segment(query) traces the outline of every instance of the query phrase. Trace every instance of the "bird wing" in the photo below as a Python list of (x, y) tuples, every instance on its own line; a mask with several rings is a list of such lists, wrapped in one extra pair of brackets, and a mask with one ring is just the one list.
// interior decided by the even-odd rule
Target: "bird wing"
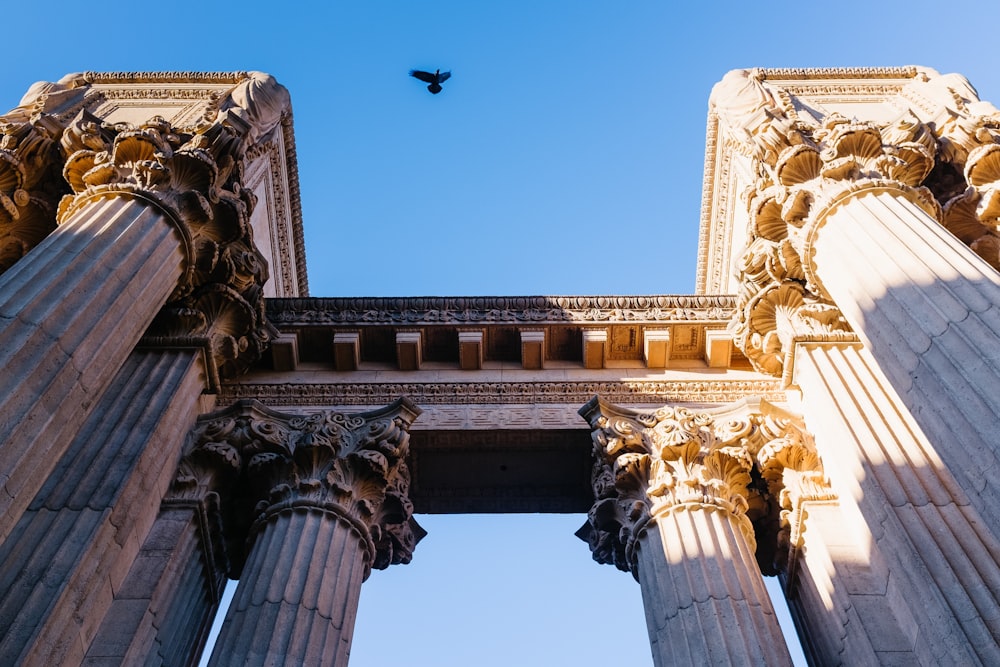
[(448, 71), (447, 72), (443, 72), (438, 75), (438, 81), (439, 83), (443, 83), (445, 81), (450, 78), (452, 72)]
[(409, 75), (427, 83), (435, 83), (437, 77), (433, 74), (425, 71), (415, 70), (410, 70)]

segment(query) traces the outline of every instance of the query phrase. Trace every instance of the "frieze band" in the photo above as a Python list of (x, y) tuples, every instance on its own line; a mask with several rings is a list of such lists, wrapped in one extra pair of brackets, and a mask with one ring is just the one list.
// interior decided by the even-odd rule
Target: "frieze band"
[(285, 326), (323, 324), (417, 324), (512, 323), (662, 321), (727, 321), (733, 316), (736, 298), (728, 295), (657, 295), (653, 296), (492, 297), (326, 298), (274, 299), (268, 301), (268, 317), (272, 322)]

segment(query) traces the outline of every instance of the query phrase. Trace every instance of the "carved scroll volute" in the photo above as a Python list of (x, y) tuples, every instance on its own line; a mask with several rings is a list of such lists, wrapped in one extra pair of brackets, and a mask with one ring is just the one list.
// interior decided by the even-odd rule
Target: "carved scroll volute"
[(754, 530), (747, 513), (753, 491), (750, 472), (753, 464), (751, 443), (755, 441), (755, 421), (748, 416), (727, 415), (720, 417), (679, 408), (664, 407), (653, 413), (639, 413), (621, 408), (595, 398), (580, 411), (592, 426), (595, 458), (592, 481), (596, 500), (588, 515), (588, 523), (576, 534), (589, 543), (595, 560), (615, 565), (636, 575), (636, 543), (649, 522), (679, 506), (720, 508), (735, 517), (751, 549), (755, 548)]
[(315, 413), (307, 416), (293, 416), (267, 411), (266, 430), (282, 437), (255, 440), (244, 449), (245, 467), (252, 502), (252, 536), (266, 523), (286, 511), (301, 508), (333, 513), (353, 526), (364, 542), (369, 568), (383, 569), (389, 565), (409, 562), (416, 544), (425, 534), (412, 517), (413, 508), (409, 498), (410, 475), (405, 460), (408, 453), (408, 426), (420, 412), (404, 398), (384, 410), (353, 416), (330, 412)]
[(806, 525), (806, 502), (836, 501), (836, 495), (830, 487), (811, 436), (800, 424), (787, 423), (783, 426), (780, 437), (776, 437), (761, 448), (757, 455), (758, 465), (771, 497), (779, 499), (780, 519), (774, 565), (777, 569), (793, 573), (799, 552), (803, 544), (802, 535)]

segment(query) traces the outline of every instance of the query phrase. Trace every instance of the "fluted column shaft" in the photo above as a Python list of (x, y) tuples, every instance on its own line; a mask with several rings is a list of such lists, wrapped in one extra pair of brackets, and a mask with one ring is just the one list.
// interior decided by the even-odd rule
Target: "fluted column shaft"
[(1000, 515), (994, 510), (1000, 503), (1000, 440), (997, 436), (996, 417), (1000, 409), (1000, 275), (926, 213), (902, 195), (885, 189), (853, 195), (828, 213), (813, 242), (816, 271), (822, 284), (870, 351), (878, 365), (995, 536), (1000, 538)]
[(182, 667), (196, 663), (207, 637), (225, 585), (225, 579), (215, 570), (212, 555), (205, 549), (206, 527), (197, 507), (167, 506), (162, 509), (119, 590), (87, 653), (86, 660), (103, 666), (143, 664), (149, 667)]
[(56, 461), (52, 473), (14, 527), (10, 538), (0, 546), (0, 665), (80, 665), (113, 602), (123, 597), (124, 583), (159, 512), (160, 503), (171, 482), (188, 426), (194, 422), (204, 381), (204, 368), (197, 350), (133, 351), (78, 431), (64, 455)]
[(300, 507), (276, 512), (267, 520), (255, 541), (210, 661), (211, 667), (238, 666), (317, 665), (342, 666), (347, 664), (362, 582), (370, 565), (364, 538), (353, 523), (332, 512), (313, 508)]
[[(803, 408), (831, 481), (845, 506), (847, 538), (828, 549), (833, 574), (832, 585), (860, 617), (860, 627), (847, 623), (845, 643), (868, 642), (886, 659), (908, 653), (913, 664), (997, 664), (1000, 660), (1000, 543), (982, 528), (983, 521), (923, 433), (872, 358), (860, 345), (800, 344), (796, 349), (795, 378), (803, 393)], [(811, 556), (808, 545), (810, 526), (807, 520), (807, 561)], [(822, 616), (826, 609), (812, 611)]]
[(791, 665), (791, 660), (753, 553), (741, 526), (746, 519), (717, 506), (692, 504), (675, 506), (655, 517), (638, 540), (638, 578), (641, 586), (654, 664), (660, 666), (688, 664), (723, 665)]
[(159, 209), (136, 199), (117, 197), (97, 200), (80, 208), (60, 227), (0, 277), (0, 362), (7, 385), (18, 389), (0, 394), (0, 477), (4, 489), (0, 496), (0, 540), (5, 539), (99, 398), (180, 279), (185, 258), (179, 233)]
[[(236, 554), (230, 574), (240, 581), (211, 660), (211, 665), (346, 665), (361, 584), (372, 570), (409, 562), (415, 545), (425, 534), (412, 518), (412, 505), (408, 497), (410, 475), (405, 461), (409, 439), (407, 428), (420, 411), (405, 398), (384, 408), (351, 416), (327, 411), (300, 415), (281, 413), (247, 400), (200, 418), (191, 436), (189, 450), (182, 459), (173, 491), (179, 498), (206, 491), (219, 494), (222, 503), (230, 506), (226, 516), (243, 517), (226, 526), (226, 545), (247, 544), (248, 555)], [(223, 482), (228, 478), (237, 486), (249, 484), (241, 490)]]
[(579, 411), (594, 429), (594, 467), (591, 478), (596, 499), (578, 536), (588, 541), (595, 559), (631, 571), (641, 585), (654, 661), (657, 666), (680, 664), (791, 665), (791, 659), (757, 564), (754, 525), (747, 514), (751, 501), (758, 503), (752, 481), (753, 459), (767, 443), (776, 462), (781, 425), (762, 413), (763, 401), (746, 401), (701, 413), (682, 407), (663, 406), (652, 413), (641, 413), (594, 398)]

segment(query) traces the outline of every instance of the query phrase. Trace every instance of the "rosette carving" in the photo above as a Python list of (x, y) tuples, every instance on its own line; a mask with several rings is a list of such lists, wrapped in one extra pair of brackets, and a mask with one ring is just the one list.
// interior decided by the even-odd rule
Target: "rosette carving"
[(243, 559), (239, 546), (269, 521), (293, 507), (332, 513), (351, 524), (362, 538), (370, 567), (382, 569), (392, 564), (409, 562), (417, 542), (426, 534), (413, 519), (409, 491), (410, 476), (405, 459), (408, 453), (408, 427), (420, 411), (404, 398), (385, 409), (351, 416), (327, 411), (303, 415), (284, 414), (266, 408), (254, 401), (242, 401), (223, 411), (202, 417), (192, 434), (191, 445), (181, 463), (174, 485), (176, 496), (184, 489), (209, 489), (220, 497), (226, 524), (226, 541), (237, 571)]

